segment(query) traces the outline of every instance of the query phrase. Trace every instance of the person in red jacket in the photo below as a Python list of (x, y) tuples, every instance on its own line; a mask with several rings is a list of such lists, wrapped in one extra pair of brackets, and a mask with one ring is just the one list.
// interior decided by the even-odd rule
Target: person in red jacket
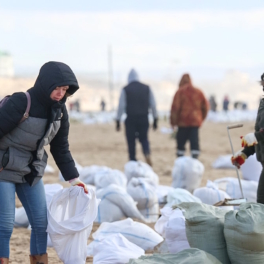
[(193, 87), (189, 74), (184, 74), (181, 79), (179, 84), (179, 88), (175, 94), (171, 108), (171, 112), (170, 119), (171, 124), (174, 129), (178, 127), (176, 138), (177, 144), (177, 156), (179, 157), (185, 155), (185, 145), (187, 141), (190, 141), (191, 154), (193, 158), (198, 158), (200, 153), (199, 140), (199, 128), (206, 117), (208, 110), (209, 106), (207, 101), (203, 93), (200, 89)]

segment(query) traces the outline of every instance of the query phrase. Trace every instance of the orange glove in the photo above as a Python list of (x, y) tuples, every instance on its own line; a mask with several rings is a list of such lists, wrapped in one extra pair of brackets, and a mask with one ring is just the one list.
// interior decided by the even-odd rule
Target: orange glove
[(242, 139), (241, 143), (242, 147), (247, 147), (252, 146), (258, 144), (257, 140), (254, 133), (249, 133), (249, 134), (239, 137)]
[(231, 161), (233, 165), (234, 165), (238, 168), (240, 168), (241, 165), (244, 164), (244, 163), (247, 158), (246, 154), (242, 153), (244, 152), (238, 151), (239, 152), (235, 153), (235, 155), (231, 157)]
[(85, 193), (88, 194), (88, 189), (86, 185), (84, 185), (86, 184), (82, 182), (79, 178), (74, 178), (76, 179), (73, 179), (69, 181), (72, 186), (78, 186), (83, 188)]

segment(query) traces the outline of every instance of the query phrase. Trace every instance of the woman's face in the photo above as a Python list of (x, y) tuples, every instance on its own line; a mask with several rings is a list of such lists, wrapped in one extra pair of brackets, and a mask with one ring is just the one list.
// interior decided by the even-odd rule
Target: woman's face
[(50, 95), (50, 97), (52, 100), (59, 101), (65, 96), (66, 92), (69, 88), (69, 86), (59, 86), (61, 87), (56, 87), (52, 92)]

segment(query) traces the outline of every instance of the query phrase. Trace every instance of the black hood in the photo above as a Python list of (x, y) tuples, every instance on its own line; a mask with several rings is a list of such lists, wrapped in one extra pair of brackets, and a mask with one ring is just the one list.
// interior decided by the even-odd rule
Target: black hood
[[(46, 63), (41, 67), (40, 71), (33, 88), (31, 88), (32, 92), (37, 95), (39, 101), (44, 104), (49, 105), (56, 103), (50, 97), (50, 95), (55, 88), (59, 86), (69, 86), (67, 93), (71, 94), (71, 95), (75, 93), (79, 88), (77, 80), (73, 72), (69, 66), (61, 62), (50, 61)], [(65, 103), (66, 98), (61, 99), (61, 103)]]

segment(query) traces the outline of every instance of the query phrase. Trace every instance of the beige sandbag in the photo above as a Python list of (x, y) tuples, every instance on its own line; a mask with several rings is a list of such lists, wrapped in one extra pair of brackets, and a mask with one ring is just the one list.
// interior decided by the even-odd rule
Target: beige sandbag
[(185, 224), (186, 226), (186, 232), (187, 238), (189, 243), (192, 248), (198, 248), (207, 252), (211, 254), (217, 258), (221, 263), (229, 264), (230, 262), (227, 252), (226, 244), (223, 231), (224, 227), (224, 217), (227, 211), (213, 206), (200, 203), (182, 203), (177, 206), (178, 208), (182, 209), (186, 220)]
[(224, 233), (227, 245), (227, 250), (232, 264), (264, 264), (264, 205), (256, 203), (245, 203), (240, 205), (239, 210), (231, 211), (226, 214), (225, 218), (224, 229)]
[(190, 248), (192, 249), (187, 249), (180, 252), (176, 254), (155, 254), (151, 256), (142, 256), (138, 259), (131, 259), (128, 264), (221, 264), (221, 262), (213, 256), (210, 254), (204, 251), (200, 250), (196, 248)]

